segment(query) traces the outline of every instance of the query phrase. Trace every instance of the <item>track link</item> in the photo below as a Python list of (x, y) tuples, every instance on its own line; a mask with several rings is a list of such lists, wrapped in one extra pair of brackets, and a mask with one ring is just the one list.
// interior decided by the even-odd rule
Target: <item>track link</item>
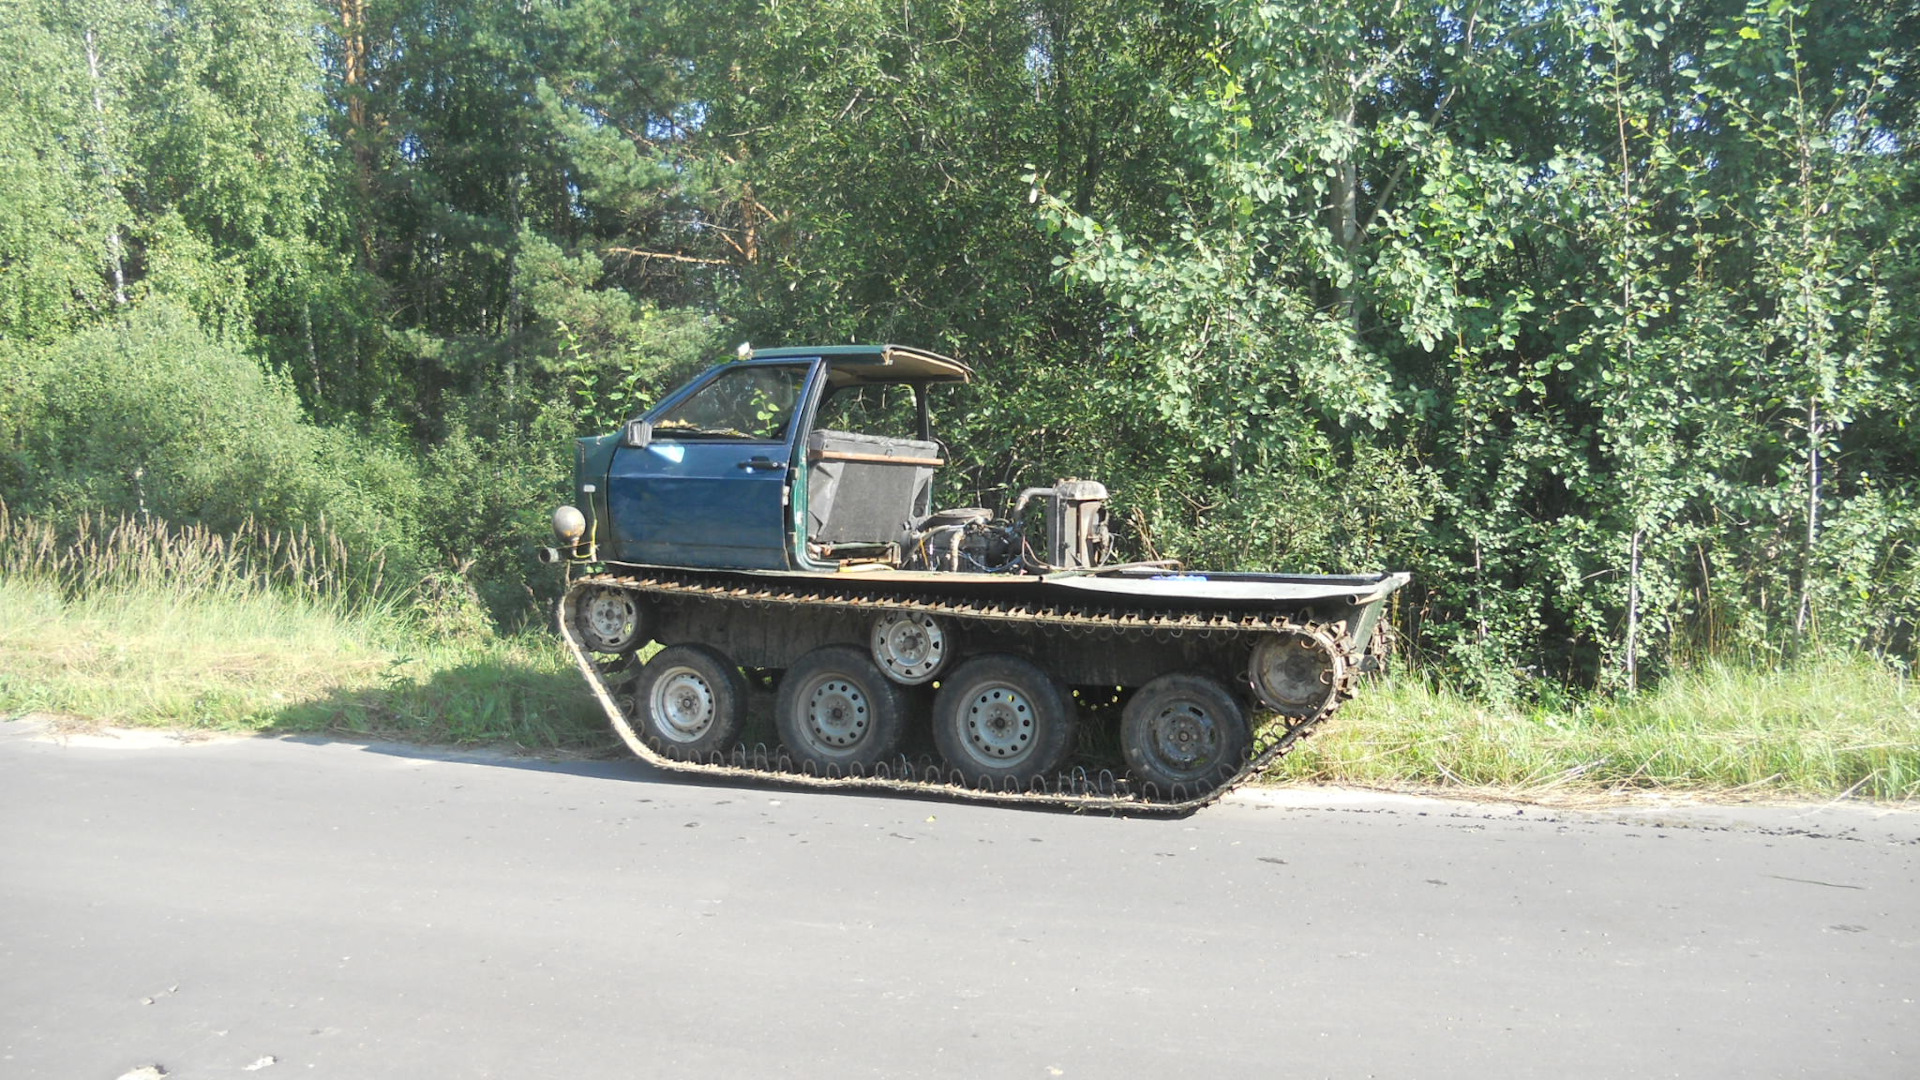
[[(803, 787), (899, 792), (962, 801), (1089, 811), (1182, 816), (1208, 805), (1239, 784), (1263, 772), (1351, 697), (1356, 668), (1353, 645), (1342, 629), (1297, 620), (1285, 613), (1139, 609), (959, 599), (926, 593), (877, 595), (853, 588), (722, 578), (650, 569), (636, 574), (599, 573), (574, 578), (556, 608), (558, 628), (615, 732), (636, 756), (656, 767), (678, 773), (753, 779)], [(1267, 714), (1253, 724), (1253, 745), (1240, 768), (1220, 784), (1199, 792), (1181, 784), (1166, 792), (1124, 773), (1074, 768), (1020, 789), (968, 785), (933, 759), (900, 758), (848, 774), (823, 775), (795, 763), (781, 747), (743, 746), (694, 762), (660, 753), (634, 730), (608, 677), (623, 672), (629, 657), (612, 656), (598, 662), (577, 631), (576, 603), (588, 588), (615, 587), (649, 597), (686, 599), (746, 606), (786, 606), (881, 612), (922, 613), (959, 620), (1004, 620), (1058, 626), (1065, 632), (1137, 636), (1232, 635), (1284, 631), (1311, 636), (1342, 659), (1340, 684), (1317, 715), (1296, 719)]]

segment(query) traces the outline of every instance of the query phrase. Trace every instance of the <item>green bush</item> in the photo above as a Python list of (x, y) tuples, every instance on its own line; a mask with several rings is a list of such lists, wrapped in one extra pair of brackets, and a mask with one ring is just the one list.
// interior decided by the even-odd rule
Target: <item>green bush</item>
[(498, 623), (512, 627), (540, 617), (556, 596), (561, 576), (534, 561), (535, 549), (550, 535), (549, 516), (556, 505), (568, 498), (574, 418), (565, 404), (550, 405), (522, 423), (489, 412), (484, 399), (457, 407), (446, 419), (447, 433), (423, 458), (421, 499), (422, 543), (435, 554), (432, 619), (458, 624), (466, 617), (446, 608), (476, 598)]
[(401, 564), (411, 561), (419, 478), (409, 456), (349, 430), (310, 425), (291, 386), (237, 347), (208, 335), (190, 313), (157, 301), (143, 305), (116, 321), (40, 350), (18, 350), (3, 358), (6, 374), (0, 417), (0, 492), (19, 512), (66, 521), (88, 512), (137, 515), (231, 533), (249, 521), (275, 530), (325, 526), (366, 555), (383, 550)]

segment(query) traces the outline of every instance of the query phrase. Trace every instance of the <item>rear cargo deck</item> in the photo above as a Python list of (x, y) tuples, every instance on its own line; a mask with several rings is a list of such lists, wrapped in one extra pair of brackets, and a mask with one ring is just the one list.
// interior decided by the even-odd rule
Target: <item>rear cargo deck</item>
[[(836, 572), (731, 570), (693, 573), (777, 580), (789, 583), (808, 581), (839, 587), (879, 586), (945, 593), (958, 592), (1088, 602), (1258, 606), (1268, 604), (1298, 606), (1326, 602), (1357, 606), (1387, 596), (1411, 580), (1407, 572), (1360, 575), (1304, 575), (1238, 572), (1192, 572), (1155, 568), (1122, 568), (1109, 570), (1063, 571), (1039, 576), (1001, 573), (989, 574), (902, 570), (875, 564)], [(665, 569), (687, 574), (686, 568), (651, 567), (638, 564), (608, 563), (633, 570)]]

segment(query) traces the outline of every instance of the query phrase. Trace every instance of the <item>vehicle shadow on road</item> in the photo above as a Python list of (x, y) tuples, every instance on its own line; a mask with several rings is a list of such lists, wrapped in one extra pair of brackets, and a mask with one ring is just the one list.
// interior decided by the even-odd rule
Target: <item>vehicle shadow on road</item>
[(522, 770), (682, 789), (793, 795), (818, 794), (827, 798), (870, 799), (932, 805), (964, 804), (1027, 813), (1087, 813), (1059, 806), (979, 803), (933, 788), (922, 790), (889, 790), (861, 787), (828, 793), (802, 783), (779, 777), (681, 773), (659, 768), (630, 755), (624, 748), (604, 753), (533, 751), (508, 744), (467, 746), (424, 743), (374, 734), (297, 732), (267, 734), (281, 741), (316, 746), (351, 746), (363, 752), (425, 762), (440, 762)]
[[(660, 768), (636, 758), (612, 731), (576, 672), (496, 654), (426, 672), (401, 661), (372, 681), (286, 706), (262, 734), (293, 742), (356, 746), (370, 753), (428, 761), (443, 761), (692, 788), (780, 791), (820, 791), (820, 787), (789, 778), (682, 772)], [(1111, 813), (1115, 810), (997, 800), (931, 787), (903, 790), (856, 782), (836, 792), (836, 796), (996, 806), (1026, 812)], [(747, 756), (769, 759), (779, 740), (771, 720), (773, 696), (769, 687), (753, 686), (748, 693)]]
[(634, 758), (612, 733), (574, 670), (524, 661), (504, 653), (482, 655), (464, 663), (434, 668), (404, 658), (389, 665), (374, 679), (284, 706), (260, 734), (291, 742), (358, 746), (368, 752), (398, 757), (678, 784), (686, 780)]

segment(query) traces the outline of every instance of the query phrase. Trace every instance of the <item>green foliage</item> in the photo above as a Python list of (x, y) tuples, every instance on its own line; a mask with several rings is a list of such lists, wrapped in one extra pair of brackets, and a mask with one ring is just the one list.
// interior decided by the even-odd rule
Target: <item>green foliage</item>
[(66, 35), (26, 0), (9, 0), (0, 6), (0, 98), (9, 103), (0, 112), (0, 272), (0, 341), (50, 341), (99, 317), (115, 303), (111, 276), (115, 239), (130, 214), (116, 184), (119, 144), (102, 136), (107, 105), (119, 101), (102, 86), (98, 99), (84, 44)]
[(317, 382), (319, 351), (337, 346), (311, 309), (346, 284), (328, 149), (317, 121), (323, 111), (310, 7), (295, 0), (216, 0), (186, 8), (116, 1), (9, 0), (0, 27), (10, 105), (0, 120), (8, 192), (0, 210), (0, 329), (26, 340), (46, 340), (96, 324), (146, 297), (164, 297), (187, 308), (214, 336), (264, 348), (283, 369), (299, 361)]
[(1552, 696), (1568, 685), (1632, 691), (1719, 654), (1783, 658), (1840, 644), (1910, 661), (1920, 605), (1920, 443), (1909, 415), (1920, 375), (1919, 242), (1915, 5), (1781, 0), (1271, 4), (1259, 0), (688, 3), (240, 2), (155, 7), (122, 0), (0, 2), (0, 495), (66, 519), (92, 509), (296, 530), (326, 520), (361, 558), (379, 551), (420, 589), (417, 617), (452, 634), (526, 621), (555, 584), (527, 558), (566, 479), (570, 438), (610, 428), (734, 344), (895, 340), (949, 351), (981, 372), (937, 417), (954, 452), (941, 497), (990, 506), (1026, 485), (1079, 474), (1108, 482), (1132, 553), (1218, 567), (1414, 571), (1401, 629), (1418, 658), (1490, 699)]
[[(1902, 336), (1883, 282), (1904, 270), (1899, 193), (1911, 191), (1910, 115), (1891, 112), (1893, 52), (1874, 49), (1873, 19), (1850, 9), (1815, 22), (1805, 6), (1758, 2), (1730, 22), (1673, 2), (1546, 7), (1477, 3), (1431, 11), (1358, 3), (1303, 14), (1267, 4), (1222, 2), (1213, 72), (1170, 106), (1187, 122), (1189, 192), (1162, 221), (1132, 225), (1080, 212), (1034, 177), (1043, 220), (1070, 244), (1059, 269), (1066, 284), (1098, 293), (1114, 314), (1103, 351), (1117, 361), (1115, 428), (1146, 445), (1125, 417), (1151, 417), (1178, 449), (1148, 487), (1166, 491), (1145, 522), (1157, 538), (1201, 534), (1226, 505), (1256, 521), (1338, 517), (1289, 483), (1245, 483), (1273, 469), (1323, 489), (1352, 477), (1338, 499), (1370, 520), (1415, 521), (1364, 554), (1413, 568), (1421, 587), (1412, 641), (1482, 692), (1519, 693), (1540, 674), (1626, 688), (1697, 649), (1794, 650), (1816, 640), (1904, 650), (1919, 596), (1901, 574), (1920, 523), (1881, 497), (1913, 490), (1916, 448), (1885, 385), (1907, 386), (1915, 339)], [(1298, 533), (1273, 548), (1211, 549), (1236, 564), (1300, 563), (1351, 568), (1329, 538)], [(1233, 520), (1233, 538), (1272, 533)]]
[(328, 526), (369, 556), (383, 547), (404, 548), (413, 530), (417, 480), (406, 456), (346, 430), (317, 428), (306, 420), (290, 386), (241, 352), (206, 335), (190, 314), (169, 304), (143, 303), (124, 318), (42, 349), (12, 354), (5, 413), (0, 413), (0, 475), (10, 502), (21, 512), (70, 521), (87, 512), (130, 514), (230, 531), (251, 520), (281, 529)]
[(539, 373), (564, 394), (585, 430), (608, 430), (636, 414), (683, 378), (714, 362), (717, 320), (689, 309), (663, 310), (649, 300), (637, 299), (618, 286), (601, 287), (605, 275), (601, 261), (590, 254), (570, 257), (548, 238), (523, 228), (516, 265), (516, 287), (524, 296), (530, 312), (529, 329), (542, 337), (535, 347)]
[[(567, 499), (575, 416), (564, 404), (549, 405), (524, 426), (510, 414), (480, 407), (483, 401), (448, 418), (446, 434), (425, 457), (419, 480), (424, 547), (440, 557), (436, 570), (452, 573), (454, 581), (438, 574), (430, 578), (429, 602), (476, 600), (491, 615), (512, 626), (542, 616), (558, 593), (560, 583), (554, 574), (534, 561), (535, 547), (551, 536), (548, 520), (554, 506)], [(450, 621), (456, 625), (466, 617), (452, 614)]]

